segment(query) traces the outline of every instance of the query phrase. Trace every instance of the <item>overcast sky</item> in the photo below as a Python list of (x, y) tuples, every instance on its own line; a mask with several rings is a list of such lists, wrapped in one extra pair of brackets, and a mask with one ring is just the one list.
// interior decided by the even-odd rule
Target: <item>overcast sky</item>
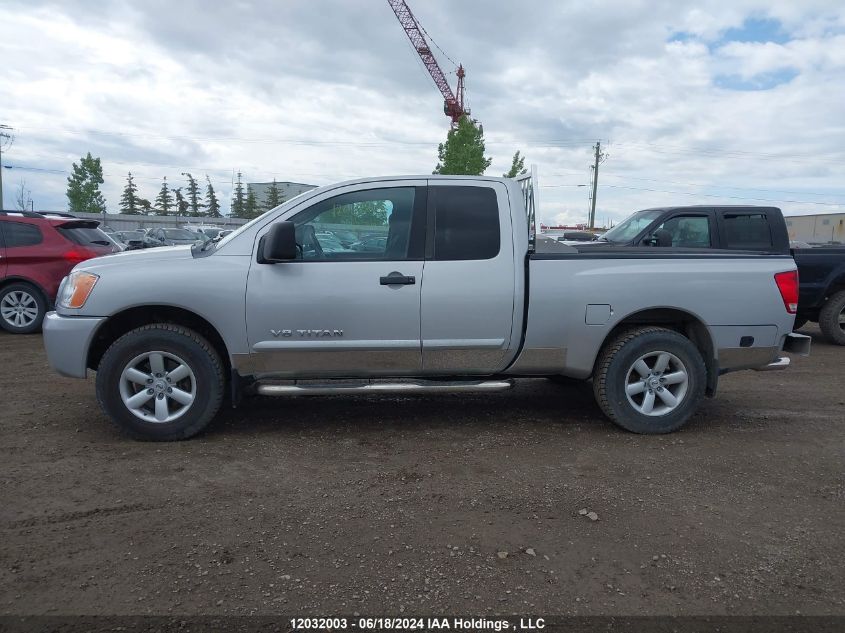
[[(24, 179), (38, 209), (65, 209), (66, 174), (86, 151), (102, 158), (109, 211), (116, 211), (127, 170), (135, 174), (143, 196), (153, 200), (164, 176), (174, 185), (185, 184), (181, 172), (211, 178), (227, 210), (233, 171), (243, 171), (246, 181), (286, 180), (316, 184), (377, 174), (431, 173), (450, 121), (442, 113), (442, 100), (385, 0), (136, 1), (2, 0), (0, 7), (0, 123), (15, 127), (15, 144), (3, 154), (5, 206), (12, 208), (16, 186)], [(466, 66), (467, 102), (484, 127), (492, 176), (507, 171), (513, 151), (520, 149), (539, 170), (542, 221), (582, 223), (586, 217), (591, 147), (600, 138), (609, 155), (600, 168), (597, 221), (619, 220), (635, 209), (666, 204), (776, 204), (792, 215), (845, 210), (845, 4), (840, 0), (560, 1), (548, 2), (409, 0), (416, 17), (449, 57)], [(435, 48), (453, 86), (454, 65)]]

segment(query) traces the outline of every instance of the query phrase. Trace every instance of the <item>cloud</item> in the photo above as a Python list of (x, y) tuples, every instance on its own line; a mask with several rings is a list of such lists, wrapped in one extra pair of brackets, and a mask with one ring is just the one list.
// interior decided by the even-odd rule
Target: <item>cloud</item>
[[(3, 103), (0, 121), (16, 127), (16, 146), (3, 158), (9, 183), (24, 177), (41, 208), (64, 208), (65, 171), (89, 150), (103, 159), (109, 208), (115, 209), (126, 172), (132, 170), (145, 197), (153, 198), (163, 177), (178, 185), (183, 171), (210, 176), (222, 199), (228, 199), (234, 171), (242, 170), (247, 180), (289, 180), (319, 184), (371, 174), (430, 173), (448, 126), (441, 99), (386, 3), (341, 0), (273, 2), (111, 2), (12, 0), (0, 7)], [(842, 210), (845, 194), (838, 168), (845, 156), (841, 105), (845, 100), (845, 10), (823, 1), (702, 0), (693, 8), (672, 1), (528, 2), (447, 3), (409, 1), (414, 12), (437, 43), (467, 68), (468, 101), (485, 130), (493, 175), (505, 172), (517, 148), (541, 169), (541, 220), (575, 222), (586, 217), (589, 168), (594, 140), (601, 138), (610, 156), (600, 169), (597, 218), (614, 222), (636, 208), (666, 204), (770, 202), (796, 213)], [(447, 73), (452, 64), (435, 48)]]

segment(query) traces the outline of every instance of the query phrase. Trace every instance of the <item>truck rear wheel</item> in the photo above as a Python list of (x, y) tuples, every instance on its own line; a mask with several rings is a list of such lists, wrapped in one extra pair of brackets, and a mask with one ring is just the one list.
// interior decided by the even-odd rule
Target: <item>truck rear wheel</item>
[(845, 345), (845, 291), (840, 291), (831, 296), (824, 305), (821, 310), (819, 316), (819, 325), (822, 332), (830, 343), (841, 345)]
[(632, 432), (643, 434), (658, 434), (671, 432), (683, 426), (695, 410), (704, 395), (706, 379), (706, 368), (700, 353), (690, 340), (675, 331), (658, 327), (641, 327), (623, 332), (604, 347), (599, 356), (593, 383), (595, 397), (603, 412), (617, 425)]
[(107, 349), (97, 370), (96, 389), (98, 401), (106, 414), (121, 431), (137, 440), (166, 441), (186, 439), (202, 431), (217, 413), (223, 397), (225, 382), (221, 359), (215, 350), (206, 340), (190, 329), (170, 324), (154, 324), (135, 329), (122, 336)]

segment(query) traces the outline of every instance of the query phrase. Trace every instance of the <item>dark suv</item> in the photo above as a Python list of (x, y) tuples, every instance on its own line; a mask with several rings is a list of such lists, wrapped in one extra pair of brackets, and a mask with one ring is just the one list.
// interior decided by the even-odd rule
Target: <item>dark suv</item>
[(98, 256), (120, 251), (120, 247), (98, 228), (99, 222), (79, 219), (69, 214), (58, 214), (10, 211), (0, 211), (0, 327), (10, 332), (24, 334), (39, 331), (45, 313), (51, 309), (61, 281), (77, 263)]

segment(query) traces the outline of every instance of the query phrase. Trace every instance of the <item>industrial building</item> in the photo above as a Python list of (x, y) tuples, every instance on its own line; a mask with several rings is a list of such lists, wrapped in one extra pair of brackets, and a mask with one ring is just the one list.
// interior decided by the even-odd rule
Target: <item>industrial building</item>
[(834, 243), (845, 244), (845, 213), (828, 213), (823, 214), (796, 216), (786, 216), (786, 221), (790, 240), (821, 244)]
[[(316, 185), (307, 184), (292, 182), (281, 182), (277, 181), (276, 184), (280, 194), (280, 200), (282, 203), (302, 193), (310, 190), (316, 188)], [(265, 209), (267, 200), (268, 193), (273, 183), (271, 182), (265, 182), (261, 183), (247, 183), (247, 189), (255, 194), (259, 208)]]

